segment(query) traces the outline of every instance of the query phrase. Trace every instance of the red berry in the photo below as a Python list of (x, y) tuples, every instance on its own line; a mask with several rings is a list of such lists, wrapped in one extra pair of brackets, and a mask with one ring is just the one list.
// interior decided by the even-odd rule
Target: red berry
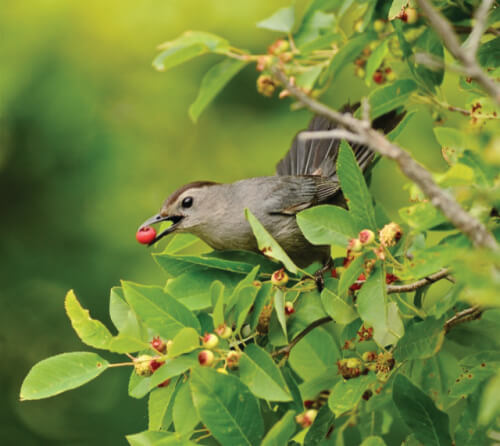
[(218, 337), (215, 334), (211, 333), (206, 333), (203, 338), (203, 347), (208, 349), (212, 349), (216, 347), (218, 345), (219, 341)]
[(165, 353), (166, 349), (166, 345), (164, 341), (158, 336), (156, 337), (154, 337), (150, 343), (151, 346), (156, 350), (161, 353)]
[(336, 268), (332, 268), (331, 273), (331, 277), (334, 278), (338, 278), (338, 274)]
[(166, 387), (170, 384), (170, 379), (166, 379), (166, 380), (159, 384), (158, 386), (159, 388)]
[(383, 74), (382, 72), (377, 70), (373, 75), (373, 81), (378, 84), (380, 84), (384, 83), (385, 79)]
[(156, 237), (156, 233), (155, 229), (149, 226), (145, 226), (145, 227), (140, 228), (136, 234), (136, 238), (139, 243), (144, 244), (148, 244), (152, 242)]
[(201, 366), (210, 366), (214, 361), (214, 354), (209, 350), (202, 350), (198, 355), (198, 360)]
[(164, 362), (160, 362), (155, 360), (152, 360), (149, 364), (149, 366), (152, 372), (154, 372), (164, 364)]
[(286, 315), (288, 316), (294, 313), (295, 311), (294, 307), (292, 302), (286, 302), (285, 305), (284, 310)]
[(367, 229), (363, 229), (365, 230), (360, 231), (358, 235), (358, 237), (360, 241), (363, 245), (372, 243), (375, 239), (375, 235), (372, 230)]
[(387, 273), (386, 276), (386, 284), (390, 284), (398, 280), (399, 280), (399, 278), (393, 274)]

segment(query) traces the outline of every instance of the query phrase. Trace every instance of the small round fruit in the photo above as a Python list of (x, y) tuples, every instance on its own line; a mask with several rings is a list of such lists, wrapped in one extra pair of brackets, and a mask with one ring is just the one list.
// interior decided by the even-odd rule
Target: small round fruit
[(362, 245), (361, 241), (357, 238), (349, 239), (348, 250), (354, 252), (358, 252), (362, 250)]
[(404, 21), (408, 24), (415, 24), (418, 20), (419, 17), (418, 12), (415, 8), (414, 8), (409, 7), (405, 9), (406, 20), (402, 20)]
[(166, 345), (164, 341), (158, 336), (156, 337), (154, 337), (150, 343), (151, 346), (156, 350), (161, 353), (165, 353), (166, 351)]
[[(395, 73), (391, 69), (387, 69), (386, 72), (386, 77), (387, 81), (391, 82), (395, 81), (397, 77)], [(387, 71), (388, 70), (390, 71)]]
[(275, 271), (272, 275), (271, 279), (271, 283), (276, 286), (282, 286), (286, 284), (288, 282), (289, 278), (287, 274), (284, 269), (283, 267), (282, 269)]
[(305, 412), (305, 413), (297, 415), (295, 418), (297, 423), (302, 427), (305, 428), (310, 427), (314, 421), (317, 415), (318, 411), (314, 409), (310, 409)]
[(154, 228), (149, 226), (146, 226), (139, 229), (136, 234), (136, 238), (139, 243), (144, 244), (148, 244), (152, 242), (156, 237), (156, 232)]
[(362, 79), (364, 78), (366, 74), (365, 70), (361, 67), (357, 67), (355, 71), (355, 75), (360, 78)]
[(226, 339), (230, 338), (233, 332), (232, 331), (231, 327), (230, 327), (225, 324), (222, 324), (214, 330), (216, 334), (222, 338), (222, 339)]
[(212, 351), (208, 350), (202, 350), (198, 355), (198, 360), (201, 366), (211, 366), (214, 361), (214, 355)]
[(238, 367), (241, 354), (234, 350), (230, 350), (232, 351), (229, 351), (226, 357), (226, 363), (229, 368), (233, 369), (237, 367)]
[(218, 345), (219, 341), (218, 337), (215, 334), (211, 333), (206, 333), (203, 338), (203, 347), (207, 349), (212, 349), (216, 347)]
[(354, 30), (359, 33), (363, 32), (363, 20), (359, 19), (361, 20), (356, 21), (356, 23), (354, 25)]
[(153, 373), (165, 363), (162, 361), (158, 361), (154, 359), (150, 361), (149, 366), (150, 368)]
[(368, 351), (363, 353), (362, 358), (364, 362), (371, 362), (376, 361), (377, 357), (377, 353), (373, 351)]
[(140, 376), (150, 376), (153, 372), (153, 371), (150, 366), (151, 360), (152, 360), (152, 356), (148, 355), (142, 355), (134, 359), (134, 369), (136, 374)]
[(292, 302), (286, 302), (284, 307), (285, 315), (289, 316), (295, 312), (295, 310)]
[(379, 33), (383, 31), (385, 27), (385, 23), (384, 20), (378, 19), (376, 19), (373, 25), (375, 32)]
[(346, 365), (349, 368), (356, 368), (360, 366), (361, 365), (361, 361), (357, 358), (347, 358)]
[(363, 229), (365, 230), (360, 231), (358, 235), (359, 241), (360, 239), (361, 244), (366, 245), (371, 243), (375, 240), (375, 236), (374, 232), (368, 229)]
[(383, 73), (381, 71), (377, 70), (373, 75), (373, 81), (378, 84), (382, 84), (386, 81), (385, 80)]

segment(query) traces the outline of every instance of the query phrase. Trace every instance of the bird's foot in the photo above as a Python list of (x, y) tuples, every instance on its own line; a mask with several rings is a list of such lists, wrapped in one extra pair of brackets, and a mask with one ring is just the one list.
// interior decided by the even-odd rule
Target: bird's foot
[(324, 289), (325, 281), (323, 276), (325, 272), (330, 271), (333, 266), (333, 261), (330, 257), (327, 262), (318, 270), (314, 273), (314, 278), (318, 291), (320, 292)]

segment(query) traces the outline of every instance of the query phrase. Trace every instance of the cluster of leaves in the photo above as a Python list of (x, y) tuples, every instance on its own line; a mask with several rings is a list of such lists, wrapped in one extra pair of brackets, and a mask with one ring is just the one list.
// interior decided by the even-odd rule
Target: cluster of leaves
[[(149, 430), (127, 437), (131, 445), (204, 444), (241, 445), (326, 444), (415, 445), (484, 444), (486, 433), (496, 427), (500, 383), (497, 333), (499, 320), (497, 253), (473, 249), (465, 236), (452, 227), (415, 187), (409, 187), (413, 205), (399, 209), (401, 237), (386, 238), (390, 221), (383, 209), (373, 201), (349, 144), (342, 142), (337, 162), (338, 175), (349, 209), (326, 205), (304, 210), (296, 218), (306, 238), (313, 244), (330, 245), (339, 255), (321, 293), (311, 275), (317, 265), (301, 271), (249, 210), (246, 217), (265, 256), (244, 252), (212, 252), (201, 255), (185, 254), (197, 240), (189, 235), (176, 235), (155, 259), (168, 275), (164, 288), (125, 282), (110, 292), (110, 316), (118, 332), (114, 335), (100, 322), (91, 318), (71, 291), (66, 297), (65, 308), (77, 335), (90, 347), (128, 355), (128, 362), (112, 363), (96, 353), (79, 352), (57, 355), (34, 366), (22, 385), (21, 399), (42, 399), (85, 384), (111, 367), (132, 366), (128, 393), (135, 398), (149, 397)], [(439, 90), (445, 74), (414, 63), (414, 52), (424, 51), (444, 60), (442, 44), (421, 18), (410, 25), (397, 18), (409, 2), (401, 0), (370, 2), (312, 0), (298, 24), (293, 6), (278, 11), (258, 25), (284, 34), (266, 54), (254, 55), (230, 45), (225, 39), (204, 32), (188, 32), (163, 46), (153, 65), (163, 71), (207, 52), (225, 55), (224, 60), (209, 70), (189, 113), (195, 121), (226, 83), (249, 63), (257, 63), (259, 91), (267, 95), (280, 86), (273, 76), (273, 66), (282, 70), (306, 92), (316, 97), (329, 88), (342, 69), (363, 69), (367, 85), (374, 87), (368, 97), (372, 119), (408, 103), (424, 104), (437, 113), (435, 133), (450, 169), (434, 178), (498, 236), (493, 209), (498, 209), (498, 141), (486, 125), (496, 117), (493, 105), (475, 84), (461, 78), (458, 85), (471, 97), (466, 122), (460, 129), (440, 126), (443, 113), (451, 113)], [(400, 294), (386, 282), (412, 283), (446, 267), (452, 269), (453, 283), (423, 286)], [(478, 321), (446, 331), (446, 322), (470, 303), (492, 308)], [(467, 26), (477, 2), (439, 2), (452, 23)], [(490, 57), (500, 41), (489, 38), (479, 49), (479, 62), (496, 77), (498, 58)], [(230, 334), (209, 348), (214, 361), (199, 361), (205, 333), (220, 333), (222, 327), (230, 327)], [(364, 229), (376, 234), (375, 239), (353, 250), (353, 242)], [(373, 74), (388, 67), (397, 75), (373, 86)], [(291, 278), (279, 284), (272, 276), (283, 264)], [(395, 140), (412, 117), (411, 111), (388, 138)], [(158, 335), (168, 347), (160, 351), (150, 343)], [(498, 9), (491, 14), (490, 25), (498, 19)]]

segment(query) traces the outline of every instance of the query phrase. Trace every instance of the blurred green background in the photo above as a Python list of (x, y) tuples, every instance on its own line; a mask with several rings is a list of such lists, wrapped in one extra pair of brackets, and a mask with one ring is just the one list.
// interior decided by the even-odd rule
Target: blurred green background
[[(0, 444), (43, 445), (125, 444), (124, 435), (147, 428), (146, 401), (130, 399), (126, 393), (129, 369), (109, 371), (92, 384), (47, 401), (19, 403), (18, 394), (22, 379), (35, 362), (60, 352), (86, 350), (72, 330), (63, 308), (64, 294), (72, 287), (85, 307), (90, 308), (92, 315), (110, 324), (107, 312), (109, 289), (123, 279), (146, 283), (163, 284), (164, 277), (146, 249), (134, 241), (137, 225), (158, 210), (163, 199), (181, 184), (194, 180), (231, 181), (246, 177), (272, 174), (276, 162), (283, 156), (295, 132), (306, 126), (310, 113), (289, 111), (289, 102), (260, 97), (255, 90), (256, 69), (252, 65), (238, 75), (194, 126), (186, 111), (196, 96), (201, 76), (219, 58), (209, 55), (163, 74), (150, 67), (158, 44), (188, 29), (200, 29), (224, 36), (237, 46), (261, 53), (278, 36), (254, 26), (288, 1), (228, 2), (224, 0), (201, 1), (119, 0), (75, 2), (60, 0), (3, 0), (0, 18), (0, 133), (1, 277), (0, 350), (2, 354), (0, 381), (2, 389)], [(439, 169), (440, 151), (432, 135), (430, 115), (420, 111), (398, 141), (425, 163)], [(391, 214), (408, 200), (401, 177), (390, 163), (382, 162), (375, 171), (372, 189)], [(359, 99), (368, 89), (346, 69), (337, 85), (344, 87), (330, 90), (327, 101), (334, 106)], [(298, 1), (299, 11), (307, 2)]]

